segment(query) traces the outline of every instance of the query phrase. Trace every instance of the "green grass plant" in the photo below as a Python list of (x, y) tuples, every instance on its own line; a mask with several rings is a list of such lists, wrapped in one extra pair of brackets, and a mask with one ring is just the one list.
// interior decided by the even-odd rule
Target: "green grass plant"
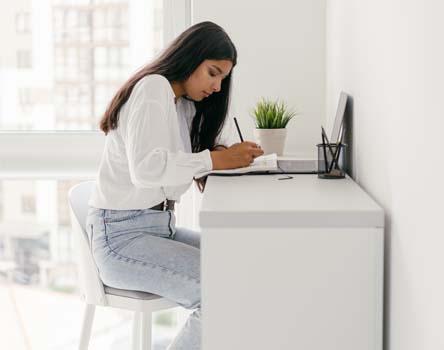
[(292, 110), (288, 109), (286, 104), (281, 101), (274, 101), (262, 98), (257, 104), (253, 110), (252, 115), (255, 120), (256, 128), (261, 129), (276, 129), (285, 128), (289, 121), (297, 114)]

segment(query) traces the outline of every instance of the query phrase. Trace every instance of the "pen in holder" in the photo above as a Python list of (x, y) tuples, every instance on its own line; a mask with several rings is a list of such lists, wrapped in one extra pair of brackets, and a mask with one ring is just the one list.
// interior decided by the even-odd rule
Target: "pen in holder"
[(338, 144), (326, 142), (323, 137), (323, 144), (317, 144), (318, 152), (318, 177), (325, 179), (340, 179), (345, 177), (345, 171), (342, 169), (345, 167), (346, 161), (345, 157), (346, 151), (345, 153), (346, 144), (340, 143)]

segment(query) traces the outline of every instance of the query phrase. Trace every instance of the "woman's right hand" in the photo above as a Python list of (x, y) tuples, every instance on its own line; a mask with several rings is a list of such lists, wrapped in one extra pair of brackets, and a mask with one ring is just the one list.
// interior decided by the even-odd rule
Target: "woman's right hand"
[(213, 151), (210, 153), (211, 155), (213, 166), (213, 170), (231, 169), (249, 166), (253, 162), (256, 157), (263, 155), (263, 150), (257, 144), (253, 142), (245, 141), (245, 142), (233, 144), (232, 146), (228, 148), (223, 150)]

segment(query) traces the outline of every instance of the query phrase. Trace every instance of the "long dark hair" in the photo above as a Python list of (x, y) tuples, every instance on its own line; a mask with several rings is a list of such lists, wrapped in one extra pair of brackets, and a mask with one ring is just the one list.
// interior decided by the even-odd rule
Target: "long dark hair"
[[(111, 130), (117, 128), (119, 119), (119, 111), (128, 99), (136, 83), (145, 76), (152, 74), (159, 74), (163, 76), (170, 82), (182, 82), (188, 79), (198, 66), (206, 59), (219, 60), (230, 60), (234, 67), (237, 62), (237, 52), (235, 47), (228, 35), (221, 27), (214, 23), (208, 21), (193, 25), (181, 34), (161, 53), (159, 57), (149, 64), (143, 67), (130, 78), (117, 92), (111, 101), (100, 122), (100, 129), (106, 134)], [(220, 91), (214, 93), (201, 101), (194, 101), (196, 113), (193, 119), (190, 135), (191, 139), (192, 151), (197, 152), (214, 147), (215, 140), (223, 126), (229, 105), (232, 70), (222, 81)]]

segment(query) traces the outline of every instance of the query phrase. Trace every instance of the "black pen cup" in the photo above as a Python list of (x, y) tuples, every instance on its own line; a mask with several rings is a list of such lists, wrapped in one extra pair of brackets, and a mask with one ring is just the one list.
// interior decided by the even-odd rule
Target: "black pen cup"
[(318, 177), (325, 179), (338, 179), (345, 178), (345, 170), (344, 172), (346, 161), (346, 144), (341, 143), (338, 148), (338, 144), (317, 144), (318, 154)]

